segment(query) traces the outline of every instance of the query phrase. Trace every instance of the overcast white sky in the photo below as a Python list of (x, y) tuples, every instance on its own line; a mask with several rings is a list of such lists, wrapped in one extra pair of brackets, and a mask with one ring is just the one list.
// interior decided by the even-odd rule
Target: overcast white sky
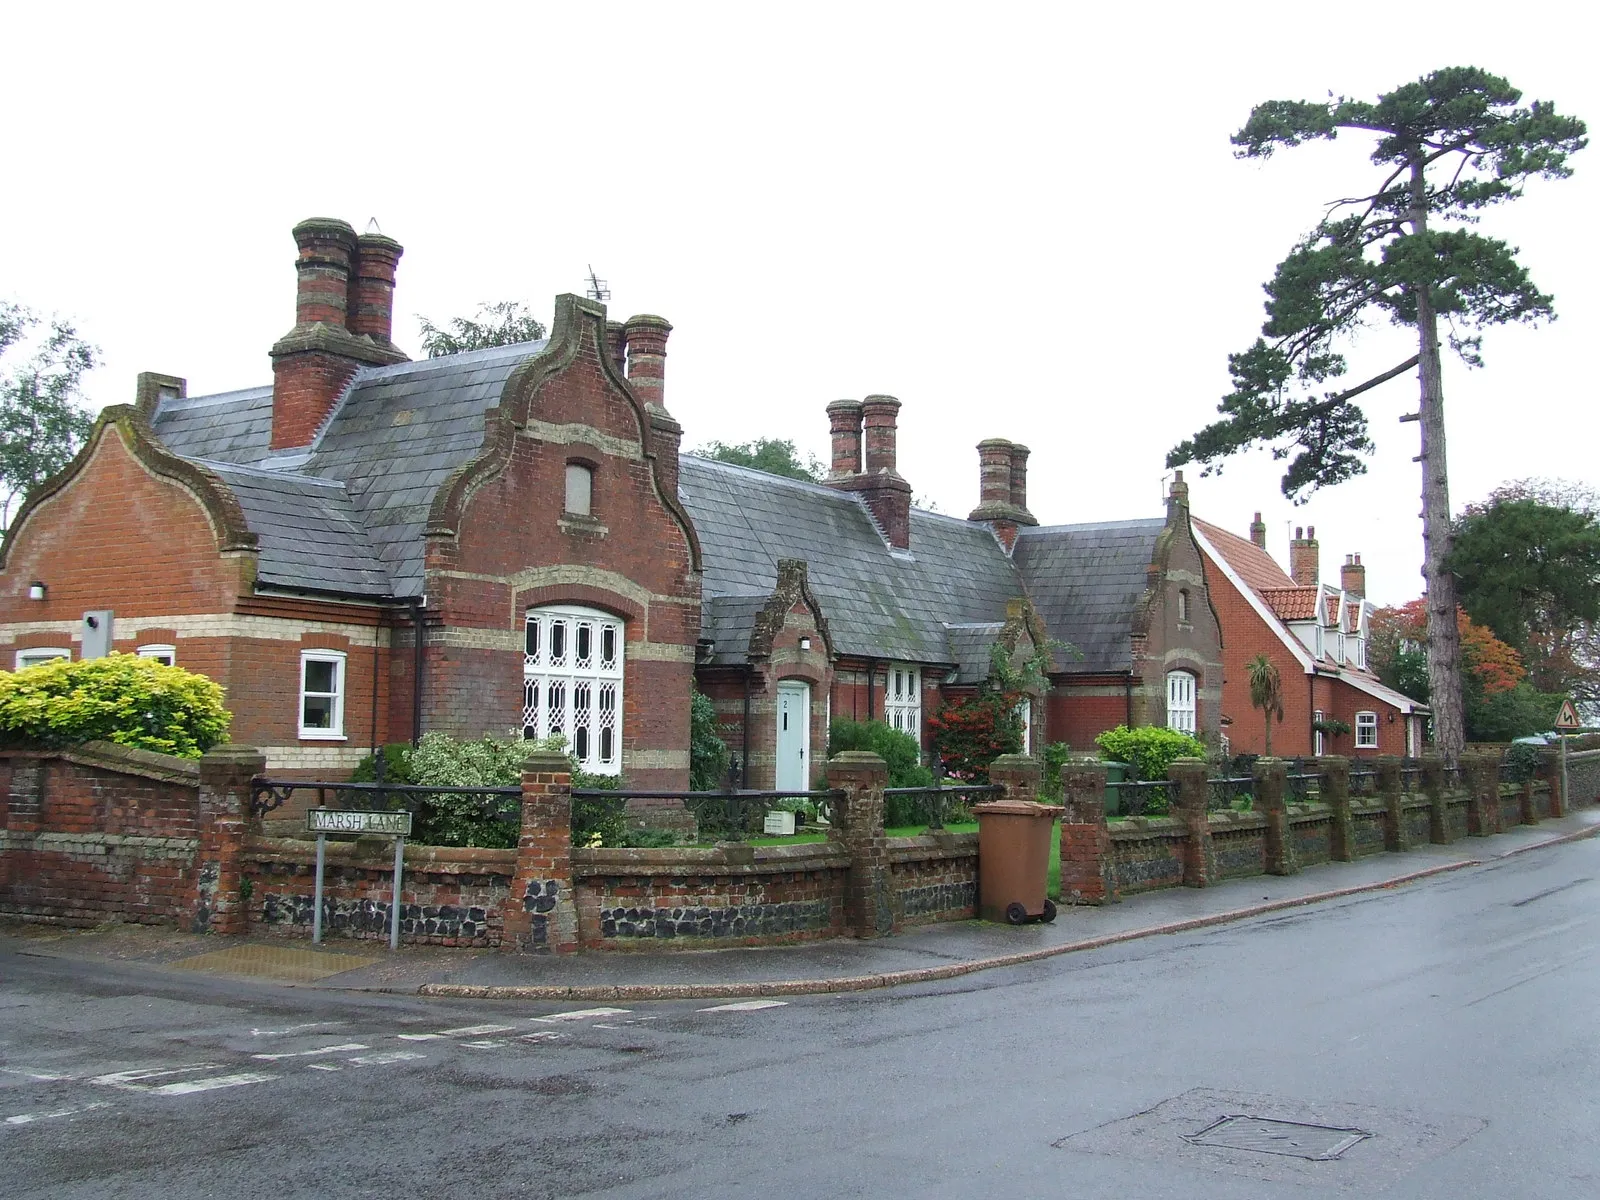
[[(977, 440), (1002, 435), (1032, 446), (1030, 505), (1045, 524), (1157, 515), (1167, 449), (1210, 419), (1227, 384), (1226, 357), (1257, 336), (1264, 280), (1329, 199), (1365, 188), (1374, 177), (1360, 138), (1303, 148), (1262, 164), (1235, 161), (1227, 138), (1263, 99), (1375, 94), (1444, 65), (1478, 64), (1600, 127), (1600, 76), (1575, 6), (1458, 3), (1413, 14), (1427, 37), (1408, 38), (1407, 24), (1324, 5), (1128, 5), (1086, 16), (1075, 5), (642, 5), (615, 0), (604, 5), (31, 5), (9, 9), (0, 99), (8, 116), (0, 221), (0, 295), (70, 317), (105, 353), (87, 388), (94, 406), (130, 401), (139, 370), (185, 375), (192, 395), (267, 382), (269, 345), (293, 324), (292, 224), (313, 214), (379, 224), (402, 244), (395, 340), (417, 354), (417, 317), (468, 314), (480, 300), (524, 299), (548, 321), (555, 293), (582, 290), (587, 263), (612, 284), (614, 316), (657, 311), (672, 321), (666, 398), (692, 446), (708, 439), (789, 438), (826, 459), (828, 401), (880, 392), (901, 398), (900, 468), (918, 494), (961, 516), (977, 502)], [(1480, 372), (1445, 363), (1452, 498), (1457, 509), (1509, 479), (1539, 474), (1596, 483), (1593, 333), (1600, 308), (1594, 217), (1600, 205), (1600, 149), (1588, 150), (1568, 182), (1537, 185), (1483, 228), (1514, 243), (1561, 315), (1548, 328), (1490, 331)], [(1279, 465), (1259, 453), (1191, 486), (1195, 513), (1242, 533), (1260, 508), (1281, 561), (1289, 524), (1315, 524), (1328, 580), (1346, 552), (1362, 551), (1374, 599), (1400, 603), (1420, 590), (1416, 427), (1394, 420), (1416, 404), (1410, 375), (1371, 396), (1376, 453), (1367, 475), (1293, 509), (1278, 492)], [(1378, 328), (1353, 353), (1352, 381), (1413, 353), (1401, 332)]]

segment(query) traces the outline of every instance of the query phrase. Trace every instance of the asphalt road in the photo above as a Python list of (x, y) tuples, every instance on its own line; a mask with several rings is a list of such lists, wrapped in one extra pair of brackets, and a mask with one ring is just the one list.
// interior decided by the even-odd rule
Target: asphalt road
[(28, 943), (0, 939), (0, 1197), (748, 1197), (1600, 1197), (1595, 1039), (1600, 842), (1584, 840), (1407, 887), (1184, 936), (1158, 938), (920, 988), (720, 1008), (713, 1002), (583, 1006), (438, 1001), (277, 987), (41, 955)]

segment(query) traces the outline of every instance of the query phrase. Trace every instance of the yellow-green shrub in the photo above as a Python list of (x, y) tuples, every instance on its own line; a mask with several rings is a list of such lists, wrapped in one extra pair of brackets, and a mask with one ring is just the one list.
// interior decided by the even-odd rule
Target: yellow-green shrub
[(106, 657), (73, 662), (57, 660), (12, 673), (0, 671), (0, 740), (8, 744), (33, 744), (56, 747), (98, 740), (194, 759), (226, 738), (231, 715), (223, 706), (223, 690), (211, 680), (188, 670), (132, 655), (113, 654)]

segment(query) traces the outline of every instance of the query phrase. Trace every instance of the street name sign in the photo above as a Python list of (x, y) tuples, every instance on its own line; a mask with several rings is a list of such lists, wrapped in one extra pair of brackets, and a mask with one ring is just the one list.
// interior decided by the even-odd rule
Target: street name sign
[(412, 813), (404, 811), (383, 811), (339, 810), (312, 808), (307, 813), (308, 831), (314, 833), (366, 833), (405, 837), (412, 833)]

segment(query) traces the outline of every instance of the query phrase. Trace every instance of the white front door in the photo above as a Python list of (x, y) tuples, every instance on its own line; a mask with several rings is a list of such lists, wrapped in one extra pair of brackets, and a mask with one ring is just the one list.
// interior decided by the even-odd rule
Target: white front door
[(778, 685), (776, 748), (776, 791), (805, 791), (810, 787), (809, 768), (810, 684), (788, 680)]

